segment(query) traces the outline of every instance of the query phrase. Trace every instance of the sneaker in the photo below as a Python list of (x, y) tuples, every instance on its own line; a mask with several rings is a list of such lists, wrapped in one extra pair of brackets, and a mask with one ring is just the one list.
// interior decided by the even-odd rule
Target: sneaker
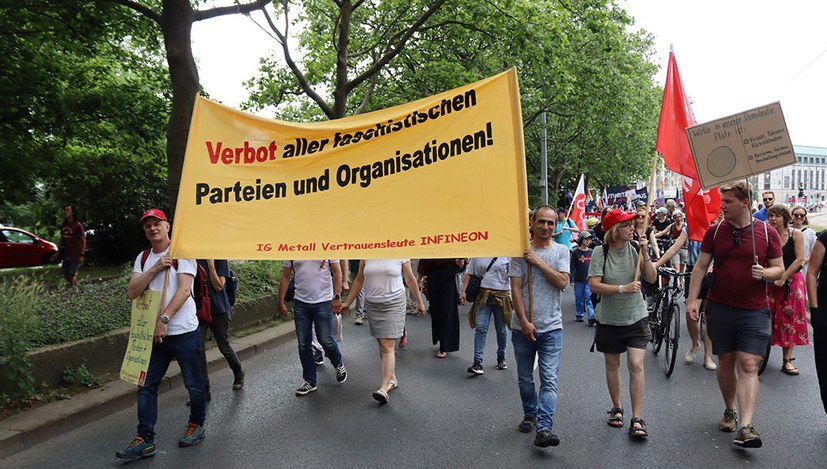
[(298, 396), (302, 396), (317, 390), (317, 388), (316, 384), (311, 383), (307, 381), (306, 381), (294, 392)]
[(525, 416), (521, 422), (518, 426), (518, 430), (523, 433), (528, 433), (532, 431), (537, 422), (536, 417)]
[(363, 316), (359, 315), (357, 315), (354, 321), (354, 324), (357, 325), (362, 325), (364, 320)]
[(313, 351), (313, 355), (314, 361), (317, 366), (319, 365), (323, 365), (324, 363), (324, 355), (322, 351), (314, 348)]
[(713, 371), (717, 370), (717, 366), (715, 362), (710, 359), (709, 361), (705, 361), (703, 367), (708, 370)]
[(336, 375), (336, 379), (338, 383), (342, 383), (346, 381), (347, 377), (347, 372), (345, 367), (342, 363), (335, 367)]
[(737, 412), (733, 409), (726, 409), (724, 412), (723, 417), (719, 424), (719, 430), (726, 432), (734, 432), (737, 427)]
[(242, 389), (244, 385), (244, 378), (245, 376), (243, 370), (240, 370), (236, 373), (234, 373), (234, 381), (232, 385), (232, 389), (235, 390), (233, 391)]
[(201, 442), (205, 436), (205, 431), (203, 426), (190, 422), (188, 426), (183, 435), (179, 438), (178, 443), (179, 447), (186, 447), (193, 446)]
[(595, 326), (595, 325), (597, 322), (597, 320), (593, 317), (589, 319), (588, 318), (588, 322), (589, 326)]
[(548, 429), (538, 431), (533, 444), (536, 446), (545, 448), (551, 446), (558, 446), (560, 442), (559, 438)]
[(122, 450), (116, 452), (116, 457), (120, 459), (132, 460), (141, 458), (145, 458), (154, 456), (156, 452), (156, 447), (154, 442), (147, 442), (140, 436), (135, 438), (131, 444)]
[(740, 428), (736, 437), (733, 441), (733, 444), (740, 447), (747, 448), (760, 448), (762, 445), (762, 440), (751, 424), (745, 426)]
[(576, 322), (584, 322), (584, 320), (582, 316), (578, 317), (576, 317)]
[(505, 361), (505, 357), (498, 357), (497, 362), (496, 369), (499, 370), (506, 370), (508, 367)]
[(484, 374), (484, 371), (482, 365), (478, 362), (474, 362), (467, 370), (468, 373), (472, 373), (476, 375), (480, 375)]

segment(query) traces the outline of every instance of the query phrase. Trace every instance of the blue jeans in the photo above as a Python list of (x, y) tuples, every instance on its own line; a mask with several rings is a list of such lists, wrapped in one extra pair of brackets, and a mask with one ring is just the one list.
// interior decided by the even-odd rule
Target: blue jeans
[(594, 319), (594, 308), (590, 299), (591, 293), (590, 287), (588, 282), (575, 282), (574, 285), (575, 300), (576, 306), (576, 318), (583, 318), (584, 310), (587, 311), (587, 319)]
[(505, 357), (507, 345), (507, 327), (504, 320), (502, 307), (493, 303), (493, 299), (490, 295), (485, 305), (481, 307), (478, 304), (475, 314), (474, 362), (482, 364), (486, 339), (491, 317), (493, 314), (496, 329), (498, 349), (497, 350), (497, 358)]
[[(538, 432), (545, 429), (551, 431), (553, 424), (552, 418), (555, 413), (558, 393), (557, 381), (562, 352), (563, 332), (562, 328), (550, 331), (539, 333), (535, 342), (532, 342), (519, 331), (513, 331), (512, 340), (517, 367), (518, 385), (523, 407), (524, 416), (536, 417), (538, 421), (536, 428)], [(535, 355), (539, 355), (539, 376), (540, 380), (539, 397), (536, 391), (534, 380), (534, 363)]]
[(157, 402), (157, 392), (170, 363), (173, 358), (178, 362), (191, 403), (189, 422), (203, 426), (206, 415), (206, 405), (203, 376), (200, 357), (200, 348), (201, 344), (199, 330), (188, 333), (164, 337), (163, 342), (153, 344), (152, 352), (144, 385), (138, 389), (137, 395), (138, 427), (138, 435), (151, 442), (155, 440), (154, 426), (157, 420), (158, 407)]
[(332, 302), (328, 301), (314, 304), (305, 303), (296, 299), (293, 305), (293, 312), (299, 351), (299, 355), (302, 366), (304, 380), (315, 385), (317, 381), (316, 365), (313, 357), (312, 340), (312, 329), (315, 324), (316, 336), (326, 355), (334, 366), (342, 364), (342, 355), (333, 336), (333, 313), (331, 308)]

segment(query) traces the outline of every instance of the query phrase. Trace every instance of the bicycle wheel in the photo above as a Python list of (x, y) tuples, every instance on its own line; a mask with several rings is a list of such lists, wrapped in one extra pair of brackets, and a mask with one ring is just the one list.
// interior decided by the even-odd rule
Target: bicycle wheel
[(667, 377), (670, 377), (674, 369), (679, 341), (680, 323), (680, 310), (677, 304), (670, 304), (668, 315), (664, 321), (663, 327), (665, 334), (664, 340), (665, 344), (665, 351), (664, 355), (665, 363), (665, 373)]
[(771, 350), (772, 346), (772, 341), (770, 337), (767, 342), (766, 352), (765, 353), (764, 357), (759, 366), (758, 373), (756, 373), (760, 376), (764, 371), (767, 365)]
[(660, 300), (655, 306), (655, 324), (650, 326), (652, 329), (652, 349), (654, 354), (658, 354), (661, 349), (663, 342), (666, 323), (666, 317), (668, 314), (668, 310), (669, 300), (666, 294), (662, 294)]

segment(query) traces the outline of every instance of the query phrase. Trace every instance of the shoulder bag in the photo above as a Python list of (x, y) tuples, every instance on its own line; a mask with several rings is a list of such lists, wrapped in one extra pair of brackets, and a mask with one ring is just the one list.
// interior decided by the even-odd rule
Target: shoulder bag
[(494, 257), (491, 261), (488, 266), (485, 270), (482, 276), (471, 275), (468, 285), (466, 288), (466, 301), (475, 302), (481, 288), (481, 283), (484, 276), (490, 269), (493, 265), (497, 258), (498, 257)]

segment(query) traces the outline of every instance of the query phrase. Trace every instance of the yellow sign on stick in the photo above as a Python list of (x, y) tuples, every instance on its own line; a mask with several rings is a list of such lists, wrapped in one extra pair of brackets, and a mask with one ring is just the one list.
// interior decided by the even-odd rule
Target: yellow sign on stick
[(147, 290), (133, 300), (132, 305), (130, 335), (120, 373), (120, 379), (127, 382), (140, 386), (144, 384), (152, 351), (154, 329), (155, 331), (156, 320), (160, 305), (160, 292)]
[(179, 190), (171, 249), (177, 258), (284, 259), (450, 258), (455, 257), (519, 256), (527, 246), (528, 208), (523, 133), (516, 69), (512, 69), (493, 77), (425, 99), (379, 111), (325, 122), (299, 124), (261, 118), (231, 109), (201, 97), (196, 99)]

